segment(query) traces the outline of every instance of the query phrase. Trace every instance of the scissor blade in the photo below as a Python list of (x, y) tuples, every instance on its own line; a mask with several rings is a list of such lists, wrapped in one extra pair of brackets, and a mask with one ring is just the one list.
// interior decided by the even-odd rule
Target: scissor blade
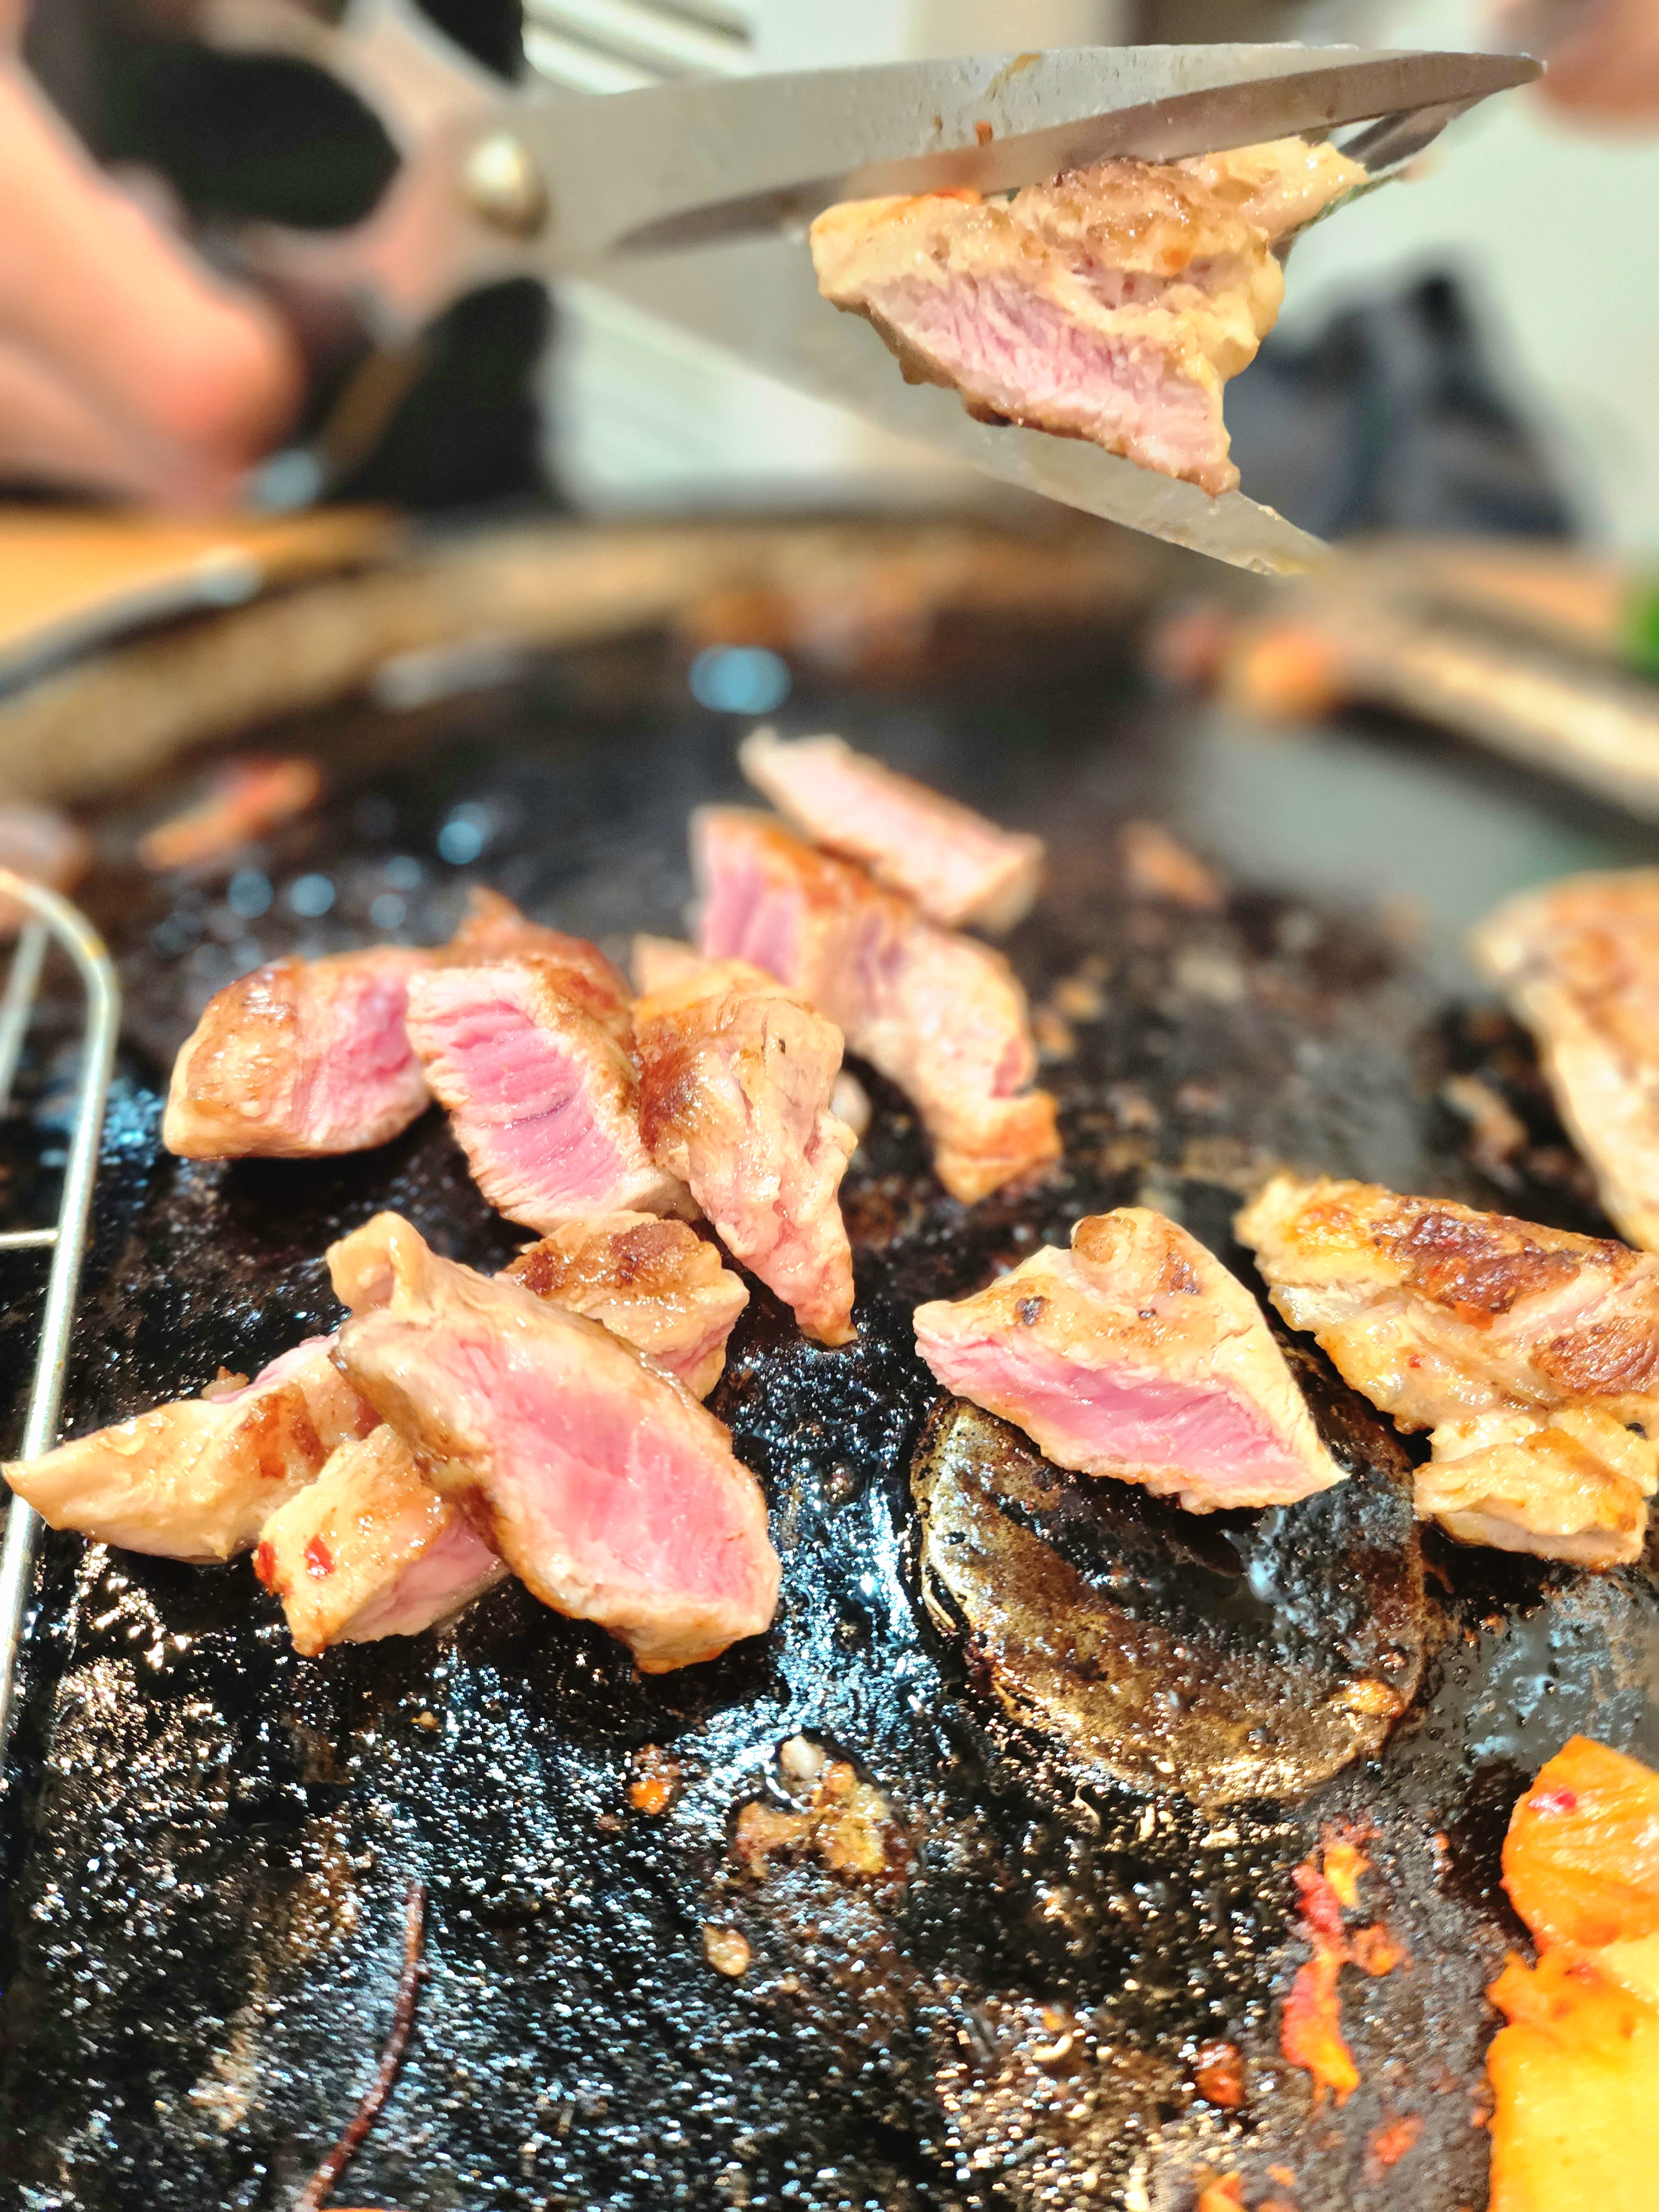
[(810, 217), (838, 200), (963, 186), (1002, 191), (1115, 155), (1166, 161), (1415, 109), (1464, 106), (1536, 76), (1539, 64), (1516, 55), (1307, 48), (1282, 46), (1093, 48), (670, 86), (594, 101), (544, 101), (520, 108), (515, 127), (544, 164), (562, 219), (547, 238), (548, 261), (566, 269), (605, 253), (690, 243)]
[(753, 238), (726, 243), (696, 256), (676, 254), (612, 261), (596, 286), (794, 387), (845, 405), (861, 416), (1024, 489), (1237, 566), (1271, 574), (1297, 573), (1316, 566), (1329, 551), (1324, 543), (1237, 492), (1219, 499), (1077, 441), (973, 421), (954, 392), (905, 384), (884, 345), (863, 319), (825, 312), (807, 255), (787, 239)]

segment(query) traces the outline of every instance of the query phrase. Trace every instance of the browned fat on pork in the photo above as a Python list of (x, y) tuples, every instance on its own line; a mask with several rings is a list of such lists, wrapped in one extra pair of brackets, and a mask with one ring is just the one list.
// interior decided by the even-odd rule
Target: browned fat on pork
[(900, 360), (907, 378), (957, 390), (970, 413), (1092, 441), (1143, 466), (1223, 494), (1238, 483), (1222, 410), (1224, 385), (1249, 364), (1281, 309), (1285, 278), (1274, 243), (1365, 179), (1365, 173), (1333, 149), (1294, 139), (1169, 166), (1115, 160), (989, 203), (971, 191), (847, 204), (830, 210), (814, 222), (810, 239), (821, 293), (840, 307), (866, 315)]
[(1522, 894), (1503, 905), (1474, 934), (1474, 954), (1537, 1040), (1541, 1061), (1565, 1123), (1594, 1172), (1603, 1208), (1620, 1233), (1648, 1250), (1659, 1250), (1659, 868), (1576, 876)]
[(683, 1221), (623, 1212), (564, 1224), (522, 1253), (504, 1273), (544, 1300), (595, 1322), (677, 1377), (700, 1399), (708, 1396), (723, 1371), (727, 1339), (750, 1295), (739, 1278), (722, 1265), (720, 1249)]
[(763, 971), (743, 961), (701, 962), (687, 978), (640, 999), (633, 1010), (642, 1133), (654, 1159), (684, 1181), (731, 1252), (791, 1306), (804, 1332), (830, 1346), (850, 1340), (854, 1286), (851, 1252), (839, 1205), (838, 1188), (858, 1139), (831, 1110), (830, 1099), (842, 1054), (842, 1034), (830, 1020)]
[(261, 966), (214, 995), (175, 1061), (163, 1125), (163, 1142), (174, 1154), (198, 1158), (255, 1157), (305, 1158), (359, 1151), (383, 1144), (405, 1129), (429, 1104), (429, 1091), (404, 1027), (408, 987), (430, 956), (403, 947), (382, 947), (311, 960), (288, 957)]
[(1046, 1247), (974, 1297), (921, 1305), (915, 1314), (918, 1349), (945, 1387), (1024, 1430), (1052, 1462), (1070, 1470), (1137, 1483), (1196, 1512), (1290, 1504), (1344, 1479), (1323, 1446), (1287, 1365), (1252, 1296), (1180, 1226), (1149, 1210), (1126, 1208), (1077, 1223), (1069, 1250)]
[(295, 1650), (313, 1657), (332, 1644), (417, 1634), (452, 1619), (507, 1575), (507, 1568), (459, 1507), (441, 1496), (418, 1473), (408, 1447), (392, 1428), (381, 1424), (366, 1437), (343, 1443), (331, 1454), (316, 1479), (267, 1520), (254, 1553), (255, 1573), (282, 1601)]
[(330, 1250), (335, 1290), (353, 1312), (340, 1334), (339, 1358), (350, 1377), (408, 1444), (423, 1476), (467, 1514), (535, 1595), (561, 1612), (597, 1622), (630, 1647), (641, 1670), (656, 1673), (706, 1659), (770, 1625), (780, 1579), (758, 1485), (732, 1454), (727, 1432), (685, 1389), (596, 1324), (545, 1304), (517, 1282), (488, 1279), (432, 1254), (410, 1224), (384, 1213)]
[(198, 1398), (171, 1402), (3, 1470), (8, 1483), (54, 1528), (71, 1529), (118, 1547), (197, 1562), (223, 1560), (253, 1544), (270, 1515), (317, 1476), (337, 1446), (369, 1432), (379, 1417), (332, 1363), (333, 1339), (317, 1338), (299, 1345), (267, 1366), (251, 1383), (227, 1376)]
[(1238, 1216), (1237, 1234), (1253, 1249), (1276, 1307), (1294, 1327), (1311, 1332), (1346, 1378), (1406, 1430), (1431, 1430), (1432, 1460), (1418, 1478), (1417, 1510), (1461, 1538), (1603, 1567), (1638, 1556), (1655, 1482), (1659, 1432), (1659, 1261), (1626, 1247), (1368, 1184), (1280, 1176)]
[(1517, 1407), (1441, 1424), (1433, 1431), (1433, 1455), (1415, 1476), (1416, 1511), (1465, 1543), (1533, 1553), (1591, 1568), (1607, 1567), (1638, 1556), (1644, 1542), (1648, 1497), (1655, 1486), (1655, 1447), (1620, 1423), (1583, 1405), (1539, 1413)]
[(951, 1195), (969, 1203), (1051, 1163), (1060, 1152), (1054, 1099), (1030, 1087), (1036, 1066), (1025, 997), (1008, 963), (987, 946), (928, 923), (908, 901), (879, 888), (860, 868), (812, 849), (768, 817), (740, 809), (707, 808), (693, 817), (693, 858), (702, 895), (698, 943), (710, 957), (743, 959), (775, 976), (840, 1027), (849, 1049), (866, 1059), (910, 1097), (932, 1140), (938, 1176)]
[(753, 732), (738, 749), (744, 775), (792, 825), (817, 845), (864, 865), (878, 882), (909, 897), (928, 918), (951, 928), (976, 926), (997, 935), (1011, 928), (1030, 911), (1040, 884), (1044, 850), (1041, 839), (1002, 830), (969, 809), (853, 750), (834, 734), (785, 740), (764, 727)]
[(654, 1163), (640, 1134), (635, 1066), (613, 1030), (566, 995), (561, 963), (536, 954), (471, 966), (443, 964), (411, 980), (407, 1017), (409, 1033), (432, 1090), (447, 1109), (477, 1186), (492, 1205), (509, 1218), (545, 1233), (569, 1219), (628, 1211), (662, 1214), (695, 1210), (684, 1184)]
[(440, 957), (444, 963), (469, 968), (526, 956), (535, 957), (567, 1000), (605, 1026), (625, 1045), (629, 1042), (631, 994), (625, 977), (595, 944), (529, 920), (508, 899), (489, 889), (474, 886), (469, 893), (467, 913)]

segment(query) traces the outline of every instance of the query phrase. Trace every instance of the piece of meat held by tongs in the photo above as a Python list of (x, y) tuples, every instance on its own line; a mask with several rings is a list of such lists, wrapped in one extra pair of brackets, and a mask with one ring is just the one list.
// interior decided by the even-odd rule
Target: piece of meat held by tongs
[(1310, 1332), (1346, 1380), (1405, 1430), (1430, 1430), (1432, 1455), (1416, 1474), (1415, 1510), (1462, 1540), (1604, 1569), (1639, 1557), (1646, 1533), (1648, 1498), (1659, 1485), (1659, 1261), (1618, 1244), (1472, 1210), (1445, 1200), (1399, 1195), (1377, 1185), (1277, 1176), (1237, 1218), (1237, 1234), (1253, 1250), (1275, 1307), (1292, 1327)]
[[(376, 342), (308, 453), (319, 486), (352, 469), (404, 395), (424, 326), (464, 293), (513, 276), (589, 280), (750, 363), (1030, 489), (1243, 566), (1271, 570), (1304, 568), (1324, 548), (1275, 514), (1229, 489), (1218, 381), (1243, 364), (1277, 306), (1274, 244), (1331, 195), (1395, 168), (1471, 105), (1539, 74), (1525, 56), (1260, 45), (1079, 48), (663, 85), (597, 98), (508, 89), (451, 46), (406, 0), (350, 0), (335, 27), (279, 0), (210, 0), (199, 20), (220, 44), (289, 51), (331, 71), (379, 115), (404, 161), (375, 210), (343, 233), (244, 232), (245, 264), (365, 323)], [(890, 265), (878, 281), (867, 264), (847, 298), (986, 412), (1062, 431), (1062, 440), (973, 420), (951, 392), (907, 389), (873, 334), (819, 299), (800, 228), (834, 209), (836, 234), (876, 245)], [(979, 390), (974, 366), (936, 349), (941, 303), (971, 339), (977, 309), (1019, 303), (1028, 337), (1012, 381)], [(1096, 253), (1103, 189), (1139, 224), (1164, 199), (1194, 247), (1181, 267), (1142, 269), (1114, 244)], [(1059, 223), (1056, 252), (1105, 272), (1091, 307), (1047, 279), (1007, 291), (1007, 263)], [(977, 242), (934, 298), (927, 266), (955, 207), (994, 242), (989, 264)], [(902, 201), (921, 212), (910, 263), (893, 228), (846, 212), (848, 204)], [(1099, 387), (1095, 411), (1034, 403), (1067, 385), (1070, 362)], [(1115, 317), (1098, 358), (1079, 361), (1079, 332)], [(1113, 453), (1089, 441), (1121, 400)], [(1270, 161), (1260, 149), (1306, 138), (1311, 149)], [(1340, 162), (1323, 142), (1348, 125), (1371, 125), (1342, 140)]]
[(1222, 495), (1240, 483), (1221, 410), (1224, 385), (1248, 367), (1279, 314), (1285, 289), (1282, 253), (1297, 230), (1370, 181), (1366, 169), (1334, 148), (1291, 139), (1175, 164), (1113, 160), (996, 200), (970, 191), (883, 198), (833, 208), (813, 224), (811, 243), (822, 293), (836, 306), (866, 317), (899, 360), (906, 377), (958, 392), (971, 416), (1089, 441), (1141, 467)]

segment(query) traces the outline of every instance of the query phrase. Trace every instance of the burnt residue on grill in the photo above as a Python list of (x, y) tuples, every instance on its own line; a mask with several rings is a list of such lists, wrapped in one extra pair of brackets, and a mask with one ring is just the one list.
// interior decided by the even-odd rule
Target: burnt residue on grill
[[(353, 2201), (410, 2208), (880, 2208), (880, 2212), (1115, 2205), (1188, 2212), (1200, 2171), (1231, 2171), (1311, 2212), (1439, 2212), (1483, 2198), (1482, 1990), (1518, 1931), (1496, 1885), (1498, 1842), (1517, 1783), (1578, 1726), (1653, 1754), (1654, 1587), (1635, 1571), (1597, 1579), (1419, 1537), (1405, 1514), (1403, 1448), (1303, 1345), (1292, 1352), (1349, 1486), (1283, 1514), (1204, 1520), (1056, 1473), (995, 1425), (943, 1411), (908, 1327), (916, 1300), (968, 1291), (1100, 1207), (1133, 1201), (1169, 1211), (1249, 1279), (1228, 1225), (1242, 1193), (1281, 1161), (1494, 1201), (1437, 1091), (1447, 1051), (1432, 994), (1364, 922), (1265, 890), (1203, 913), (1126, 895), (1112, 854), (1117, 816), (1158, 810), (1144, 764), (1097, 744), (1094, 701), (1060, 702), (1045, 733), (1028, 697), (896, 707), (869, 697), (802, 702), (802, 727), (842, 726), (1053, 839), (1054, 883), (1010, 950), (1033, 991), (1067, 1139), (1066, 1170), (1042, 1188), (963, 1209), (941, 1194), (903, 1102), (864, 1070), (877, 1115), (845, 1186), (860, 1290), (858, 1342), (825, 1352), (757, 1288), (713, 1404), (766, 1486), (786, 1580), (776, 1628), (709, 1666), (641, 1681), (618, 1645), (503, 1587), (444, 1635), (299, 1657), (245, 1562), (201, 1571), (51, 1541), (7, 1802), (0, 2166), (22, 2204), (94, 2212), (291, 2206), (374, 2077), (400, 1970), (404, 1900), (426, 1882), (426, 1982), (397, 2084), (346, 2185)], [(424, 721), (418, 758), (353, 777), (350, 725), (328, 736), (335, 802), (245, 860), (239, 883), (94, 885), (134, 1005), (71, 1382), (70, 1419), (84, 1427), (258, 1362), (336, 1317), (321, 1252), (381, 1206), (406, 1212), (440, 1250), (489, 1267), (519, 1240), (482, 1205), (435, 1115), (375, 1154), (322, 1164), (181, 1164), (158, 1152), (158, 1070), (213, 984), (261, 955), (447, 931), (470, 879), (491, 881), (544, 919), (598, 936), (681, 927), (689, 806), (735, 793), (732, 726), (646, 713), (578, 724), (556, 671), (518, 695)], [(1369, 1826), (1363, 1901), (1409, 1962), (1342, 1989), (1362, 2088), (1336, 2113), (1278, 2056), (1276, 2004), (1298, 1961), (1291, 1872), (1334, 1820)], [(1110, 1727), (1020, 1698), (1012, 1654), (940, 1589), (927, 1556), (947, 1480), (958, 1511), (1045, 1560), (1036, 1593), (1058, 1694), (1067, 1690), (1057, 1593), (1085, 1595), (1127, 1687)], [(787, 1818), (797, 1738), (854, 1776), (880, 1844), (842, 1852), (808, 1825), (773, 1853), (738, 1848), (745, 1805)], [(1395, 2167), (1367, 2166), (1367, 2137), (1401, 2117), (1422, 2129)], [(18, 1301), (0, 1319), (0, 1358), (21, 1352), (29, 1314)], [(1240, 2103), (1206, 2095), (1221, 2042)], [(673, 1790), (637, 1790), (646, 1746)]]

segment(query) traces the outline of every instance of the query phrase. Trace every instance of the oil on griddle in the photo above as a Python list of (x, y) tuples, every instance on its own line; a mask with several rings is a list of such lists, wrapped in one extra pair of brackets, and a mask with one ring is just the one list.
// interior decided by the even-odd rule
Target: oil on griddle
[[(427, 1881), (427, 1978), (402, 2074), (340, 2194), (352, 2204), (477, 2208), (1188, 2207), (1206, 2168), (1315, 2212), (1446, 2212), (1485, 2202), (1481, 1990), (1519, 1931), (1495, 1886), (1502, 1826), (1520, 1781), (1577, 1726), (1654, 1754), (1655, 1587), (1643, 1573), (1586, 1578), (1413, 1534), (1403, 1447), (1310, 1351), (1293, 1354), (1349, 1486), (1285, 1513), (1206, 1519), (1059, 1474), (995, 1422), (947, 1409), (913, 1353), (906, 1316), (1113, 1203), (1159, 1206), (1238, 1265), (1226, 1224), (1253, 1173), (1279, 1158), (1594, 1225), (1514, 1033), (1445, 1015), (1378, 933), (1266, 890), (1208, 914), (1127, 895), (1114, 854), (1116, 817), (1163, 805), (1172, 760), (1079, 685), (1052, 699), (981, 685), (957, 699), (814, 698), (798, 726), (837, 726), (1051, 836), (1055, 881), (1011, 950), (1039, 1002), (1066, 1119), (1067, 1171), (1038, 1198), (963, 1209), (940, 1196), (902, 1103), (872, 1078), (878, 1115), (846, 1185), (861, 1294), (857, 1346), (824, 1352), (757, 1294), (713, 1403), (766, 1486), (787, 1581), (775, 1632), (708, 1667), (641, 1682), (617, 1645), (504, 1588), (447, 1635), (299, 1658), (245, 1563), (209, 1572), (51, 1543), (8, 1808), (3, 2170), (20, 2208), (288, 2207), (371, 2079), (398, 1978), (408, 1886)], [(331, 1316), (322, 1248), (380, 1206), (406, 1212), (442, 1251), (489, 1267), (518, 1240), (477, 1199), (437, 1116), (357, 1161), (184, 1167), (157, 1155), (155, 1073), (201, 999), (255, 951), (446, 933), (469, 878), (492, 881), (541, 917), (593, 935), (679, 926), (688, 807), (734, 791), (732, 726), (669, 706), (654, 664), (573, 699), (568, 666), (500, 696), (394, 724), (347, 717), (322, 737), (340, 792), (321, 818), (284, 832), (226, 896), (105, 880), (99, 909), (125, 959), (134, 1042), (114, 1109), (70, 1410), (86, 1426), (258, 1362)], [(1339, 2112), (1277, 2054), (1277, 2002), (1299, 1960), (1291, 1870), (1338, 1820), (1370, 1826), (1364, 1906), (1407, 1956), (1385, 1979), (1344, 1978), (1344, 2016), (1364, 2081)], [(1474, 1172), (1435, 1089), (1448, 1067), (1504, 1088), (1534, 1143), (1504, 1190)], [(1198, 2094), (1199, 2052), (1224, 2041), (1244, 2055), (1241, 2106)], [(817, 1820), (803, 1798), (823, 1753), (868, 1786)], [(17, 1261), (0, 1345), (16, 1373), (32, 1310)], [(989, 1553), (1007, 1599), (1000, 1613), (974, 1579)]]

